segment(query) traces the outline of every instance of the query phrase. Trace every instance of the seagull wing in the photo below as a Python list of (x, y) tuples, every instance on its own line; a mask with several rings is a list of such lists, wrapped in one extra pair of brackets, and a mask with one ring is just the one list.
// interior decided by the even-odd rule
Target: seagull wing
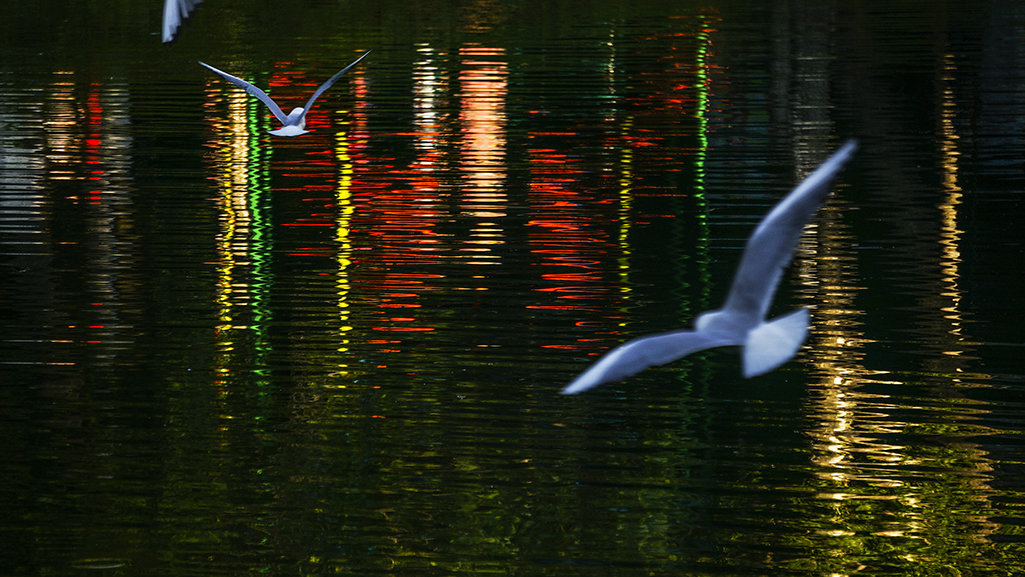
[(368, 50), (361, 55), (361, 56), (320, 85), (307, 101), (304, 107), (304, 113), (309, 111), (318, 97), (329, 88), (342, 76), (372, 52)]
[(162, 25), (162, 41), (165, 43), (172, 41), (178, 28), (180, 27), (181, 21), (188, 16), (196, 4), (200, 3), (203, 0), (165, 0)]
[(254, 96), (264, 103), (281, 124), (285, 124), (287, 118), (280, 107), (260, 88), (246, 81), (217, 69), (203, 62), (198, 63), (218, 74), (225, 79), (244, 89), (248, 93)]
[(757, 227), (747, 242), (727, 299), (723, 309), (748, 318), (751, 324), (761, 322), (768, 309), (784, 268), (789, 262), (807, 223), (826, 198), (838, 173), (848, 164), (857, 148), (857, 141), (849, 140), (770, 211)]
[(603, 357), (562, 390), (562, 394), (575, 394), (605, 383), (616, 381), (640, 372), (650, 367), (665, 364), (698, 351), (716, 347), (742, 344), (742, 337), (721, 333), (711, 334), (686, 330), (681, 330), (643, 337), (632, 340), (614, 349)]

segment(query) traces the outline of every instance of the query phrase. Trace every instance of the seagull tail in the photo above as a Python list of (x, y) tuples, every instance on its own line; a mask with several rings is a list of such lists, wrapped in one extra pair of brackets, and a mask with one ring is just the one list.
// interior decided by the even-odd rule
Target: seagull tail
[(743, 348), (743, 374), (748, 378), (771, 371), (791, 359), (800, 348), (806, 337), (809, 324), (809, 313), (807, 309), (799, 309), (785, 315), (761, 324), (749, 332)]

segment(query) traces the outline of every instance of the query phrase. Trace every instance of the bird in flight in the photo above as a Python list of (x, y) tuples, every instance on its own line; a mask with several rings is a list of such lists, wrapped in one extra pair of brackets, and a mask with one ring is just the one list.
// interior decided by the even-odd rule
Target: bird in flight
[(171, 42), (174, 38), (176, 33), (182, 22), (190, 13), (196, 5), (203, 0), (165, 0), (162, 23), (162, 40), (164, 43)]
[(286, 116), (279, 105), (273, 100), (260, 88), (246, 81), (217, 69), (203, 62), (198, 63), (218, 74), (225, 79), (242, 88), (265, 104), (282, 125), (279, 129), (268, 131), (273, 135), (290, 137), (296, 136), (310, 132), (305, 130), (306, 120), (306, 115), (318, 97), (335, 83), (342, 76), (368, 55), (372, 51), (368, 50), (361, 55), (353, 62), (335, 74), (316, 89), (303, 107), (295, 108)]
[(575, 394), (609, 382), (620, 380), (653, 366), (664, 364), (701, 350), (725, 346), (742, 346), (743, 376), (753, 377), (775, 369), (794, 356), (806, 338), (810, 314), (805, 307), (767, 321), (765, 317), (784, 268), (790, 261), (806, 224), (828, 195), (838, 173), (848, 164), (857, 148), (857, 141), (849, 140), (768, 213), (748, 240), (724, 306), (718, 310), (706, 312), (698, 316), (694, 330), (679, 330), (634, 339), (610, 351), (562, 390), (562, 394)]

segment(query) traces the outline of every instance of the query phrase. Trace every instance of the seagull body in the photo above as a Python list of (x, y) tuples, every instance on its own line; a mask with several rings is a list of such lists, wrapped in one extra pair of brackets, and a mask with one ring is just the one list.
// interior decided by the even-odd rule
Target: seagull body
[(200, 3), (203, 0), (165, 0), (162, 23), (162, 41), (165, 43), (172, 41), (183, 19), (187, 17), (196, 4)]
[(286, 115), (277, 103), (273, 100), (260, 88), (246, 81), (217, 69), (203, 62), (198, 63), (218, 74), (226, 80), (235, 84), (264, 103), (283, 126), (279, 129), (268, 131), (272, 134), (279, 136), (293, 137), (310, 132), (305, 130), (306, 122), (306, 115), (318, 97), (335, 83), (342, 76), (370, 53), (369, 49), (350, 64), (338, 72), (318, 87), (303, 107), (294, 108), (291, 112)]
[(803, 308), (768, 321), (765, 317), (784, 268), (789, 263), (806, 224), (826, 198), (837, 175), (849, 162), (857, 148), (857, 143), (852, 140), (847, 142), (770, 211), (748, 240), (725, 304), (721, 309), (700, 314), (695, 323), (695, 330), (680, 330), (634, 339), (611, 351), (562, 390), (562, 394), (575, 394), (605, 383), (622, 379), (650, 367), (667, 363), (698, 351), (721, 346), (742, 346), (743, 376), (753, 377), (775, 369), (794, 356), (806, 338), (809, 322), (809, 311)]

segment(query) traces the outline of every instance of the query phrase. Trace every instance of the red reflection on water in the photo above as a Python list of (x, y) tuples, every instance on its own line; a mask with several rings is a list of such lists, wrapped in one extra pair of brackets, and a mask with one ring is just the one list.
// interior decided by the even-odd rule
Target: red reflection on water
[[(560, 301), (527, 305), (534, 309), (572, 310), (593, 308), (594, 297), (609, 291), (605, 276), (606, 267), (599, 265), (609, 250), (615, 253), (617, 249), (606, 229), (610, 219), (607, 211), (594, 210), (601, 204), (580, 191), (580, 176), (585, 172), (573, 157), (549, 148), (528, 150), (531, 179), (528, 200), (530, 215), (528, 222), (528, 244), (530, 252), (536, 257), (535, 266), (540, 268), (539, 277), (546, 283), (533, 290), (539, 293), (552, 295)], [(604, 211), (606, 219), (601, 219)]]
[[(459, 74), (453, 83), (442, 64), (446, 56), (422, 45), (413, 63), (414, 129), (392, 135), (411, 137), (416, 156), (406, 165), (393, 158), (353, 158), (355, 173), (349, 184), (355, 208), (349, 225), (355, 246), (350, 258), (355, 265), (347, 278), (368, 308), (362, 313), (374, 332), (423, 333), (438, 329), (429, 318), (409, 315), (395, 316), (396, 311), (414, 312), (424, 308), (423, 296), (444, 290), (438, 283), (447, 273), (423, 272), (430, 269), (450, 271), (453, 266), (495, 265), (500, 255), (493, 249), (505, 241), (500, 219), (505, 216), (505, 173), (507, 68), (503, 50), (476, 46), (459, 50)], [(448, 113), (453, 90), (457, 90), (458, 116)], [(400, 341), (388, 341), (396, 351)], [(425, 315), (435, 313), (433, 306)]]

